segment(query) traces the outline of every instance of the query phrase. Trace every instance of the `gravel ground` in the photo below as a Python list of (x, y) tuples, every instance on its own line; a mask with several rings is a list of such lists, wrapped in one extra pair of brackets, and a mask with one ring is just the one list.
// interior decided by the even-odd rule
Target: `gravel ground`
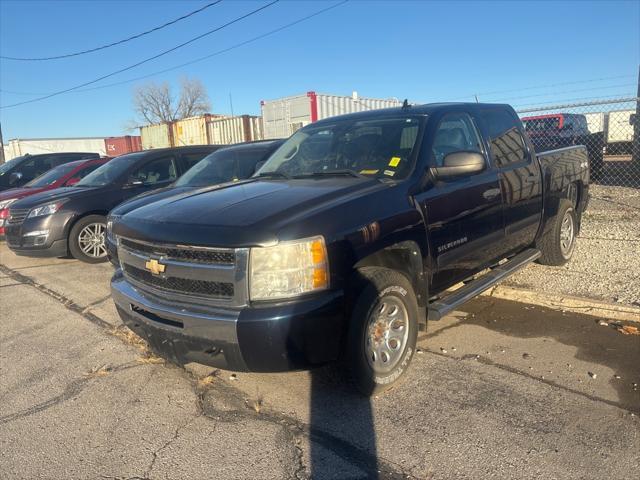
[(557, 294), (596, 298), (628, 305), (640, 306), (640, 213), (640, 189), (624, 187), (591, 185), (591, 202), (583, 217), (582, 229), (579, 236), (573, 258), (568, 264), (562, 267), (548, 267), (536, 264), (529, 266), (505, 282), (508, 285)]

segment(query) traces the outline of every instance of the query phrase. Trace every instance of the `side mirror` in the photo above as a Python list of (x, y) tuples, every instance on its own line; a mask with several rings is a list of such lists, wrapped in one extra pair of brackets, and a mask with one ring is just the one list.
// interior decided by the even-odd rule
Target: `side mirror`
[(23, 178), (23, 174), (20, 172), (12, 172), (10, 175), (9, 179), (9, 183), (10, 185), (14, 185), (18, 184), (21, 179)]
[(80, 181), (80, 178), (76, 177), (72, 177), (67, 181), (65, 186), (72, 186), (76, 184)]
[(443, 166), (431, 168), (437, 177), (456, 177), (473, 175), (482, 171), (485, 169), (485, 159), (483, 155), (477, 152), (462, 151), (448, 154), (444, 157)]

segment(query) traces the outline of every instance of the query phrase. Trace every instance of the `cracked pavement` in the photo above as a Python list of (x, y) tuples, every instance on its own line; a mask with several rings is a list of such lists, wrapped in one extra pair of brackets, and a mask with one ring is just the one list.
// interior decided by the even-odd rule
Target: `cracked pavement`
[(113, 329), (121, 324), (108, 297), (109, 265), (87, 265), (71, 260), (17, 258), (0, 244), (0, 470), (3, 478), (162, 479), (205, 478), (217, 479), (470, 478), (631, 478), (640, 467), (640, 336), (623, 335), (610, 326), (601, 326), (595, 317), (560, 312), (489, 297), (479, 298), (422, 332), (412, 367), (402, 385), (370, 401), (352, 393), (339, 368), (276, 374), (235, 374), (193, 364), (185, 368), (158, 362)]

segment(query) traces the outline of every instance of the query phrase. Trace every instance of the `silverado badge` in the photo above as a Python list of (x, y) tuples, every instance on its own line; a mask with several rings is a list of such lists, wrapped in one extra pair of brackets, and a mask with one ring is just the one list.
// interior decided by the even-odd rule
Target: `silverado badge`
[(151, 259), (145, 263), (145, 268), (149, 271), (154, 275), (159, 275), (159, 274), (164, 272), (166, 267), (155, 259)]

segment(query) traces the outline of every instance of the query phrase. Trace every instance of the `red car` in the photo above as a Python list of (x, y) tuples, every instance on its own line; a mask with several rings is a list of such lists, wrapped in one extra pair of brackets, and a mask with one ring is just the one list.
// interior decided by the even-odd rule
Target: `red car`
[(75, 184), (88, 174), (111, 159), (111, 157), (104, 157), (100, 158), (85, 160), (80, 160), (62, 164), (46, 172), (20, 188), (11, 189), (0, 192), (0, 238), (4, 236), (4, 225), (9, 214), (9, 205), (19, 199), (41, 192), (54, 189), (65, 186), (71, 186)]

